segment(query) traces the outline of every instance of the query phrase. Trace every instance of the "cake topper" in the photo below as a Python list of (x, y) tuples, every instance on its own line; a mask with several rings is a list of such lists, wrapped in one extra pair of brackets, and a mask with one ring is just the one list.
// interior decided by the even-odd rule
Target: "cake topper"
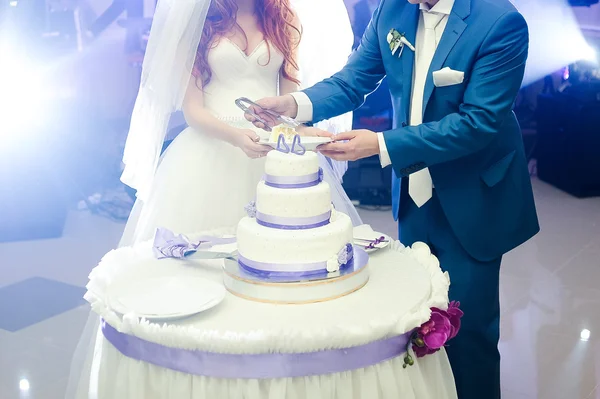
[(295, 135), (293, 139), (292, 145), (291, 147), (286, 143), (284, 134), (280, 134), (278, 138), (277, 143), (276, 150), (285, 153), (290, 153), (298, 155), (304, 155), (306, 152), (306, 148), (302, 145), (300, 135)]
[(295, 135), (293, 139), (291, 150), (291, 152), (297, 155), (304, 155), (306, 151), (306, 148), (302, 145), (300, 137), (300, 135)]
[(285, 138), (283, 134), (280, 134), (278, 138), (276, 150), (281, 152), (284, 153), (288, 153), (290, 152), (290, 148), (287, 144), (285, 140)]

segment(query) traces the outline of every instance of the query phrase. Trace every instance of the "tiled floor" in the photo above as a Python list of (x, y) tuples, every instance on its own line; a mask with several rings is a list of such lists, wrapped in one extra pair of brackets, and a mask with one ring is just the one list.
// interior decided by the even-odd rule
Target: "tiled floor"
[[(535, 192), (543, 231), (531, 241), (507, 255), (502, 268), (501, 295), (503, 316), (501, 347), (504, 399), (600, 399), (600, 286), (600, 198), (579, 200), (534, 179)], [(16, 332), (0, 331), (0, 399), (30, 398), (41, 399), (62, 399), (71, 357), (88, 314), (86, 307), (80, 307)], [(53, 240), (0, 244), (0, 288), (28, 278), (38, 276), (79, 286), (85, 285), (89, 271), (106, 251), (115, 246), (121, 233), (122, 225), (84, 212), (72, 212), (69, 217), (64, 236)], [(393, 235), (396, 229), (387, 212), (362, 211), (363, 218), (377, 229)]]

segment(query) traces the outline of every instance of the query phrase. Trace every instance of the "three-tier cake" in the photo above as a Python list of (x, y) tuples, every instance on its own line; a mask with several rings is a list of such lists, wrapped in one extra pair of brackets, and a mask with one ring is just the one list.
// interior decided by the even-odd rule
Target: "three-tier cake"
[[(363, 272), (367, 257), (363, 256), (355, 263), (356, 251), (353, 246), (353, 227), (350, 219), (346, 214), (336, 211), (331, 204), (330, 186), (323, 180), (323, 173), (319, 166), (318, 154), (304, 149), (299, 135), (294, 137), (292, 143), (286, 142), (285, 135), (278, 138), (277, 150), (269, 152), (266, 158), (264, 179), (258, 184), (256, 199), (246, 207), (248, 215), (238, 223), (237, 233), (238, 265), (245, 275), (237, 276), (238, 280), (250, 277), (254, 284), (309, 282), (316, 283), (326, 281), (331, 284), (333, 277), (351, 277), (353, 273)], [(341, 290), (347, 292), (360, 288), (352, 286)], [(364, 271), (360, 284), (366, 283)]]

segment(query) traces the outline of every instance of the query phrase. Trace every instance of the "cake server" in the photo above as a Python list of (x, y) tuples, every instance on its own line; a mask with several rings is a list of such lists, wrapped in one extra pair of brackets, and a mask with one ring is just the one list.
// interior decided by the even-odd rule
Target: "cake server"
[(282, 115), (270, 110), (264, 108), (252, 101), (244, 97), (236, 99), (235, 104), (246, 113), (250, 115), (260, 122), (265, 126), (265, 130), (271, 131), (271, 128), (268, 123), (254, 112), (250, 107), (251, 106), (255, 107), (259, 109), (266, 114), (274, 118), (279, 124), (283, 124), (292, 128), (298, 128), (302, 124), (292, 118)]

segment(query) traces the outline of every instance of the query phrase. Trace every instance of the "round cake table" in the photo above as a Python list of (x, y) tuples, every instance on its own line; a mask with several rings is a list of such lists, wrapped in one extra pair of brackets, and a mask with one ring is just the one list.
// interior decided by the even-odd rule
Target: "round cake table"
[[(372, 254), (369, 263), (370, 280), (360, 291), (332, 301), (301, 305), (278, 305), (250, 301), (228, 294), (218, 306), (190, 318), (160, 324), (138, 319), (135, 315), (118, 316), (111, 308), (107, 295), (111, 282), (122, 273), (135, 276), (168, 272), (197, 275), (223, 283), (222, 260), (154, 259), (149, 243), (111, 251), (91, 273), (86, 298), (103, 321), (94, 357), (96, 375), (93, 389), (98, 399), (186, 399), (190, 398), (231, 399), (360, 399), (452, 399), (457, 397), (452, 372), (444, 350), (415, 360), (414, 366), (404, 367), (404, 344), (393, 349), (392, 354), (374, 364), (363, 367), (356, 366), (368, 361), (370, 346), (385, 341), (392, 344), (430, 319), (430, 307), (445, 307), (448, 303), (449, 279), (426, 247), (403, 248), (398, 242), (388, 248)], [(314, 361), (299, 368), (289, 360), (292, 355), (336, 352), (342, 360), (332, 362), (330, 372), (324, 372), (324, 365)], [(187, 358), (185, 354), (201, 354), (205, 356), (232, 356), (229, 363), (207, 369)], [(270, 364), (244, 369), (245, 358), (254, 356), (281, 356), (289, 362), (277, 368)], [(342, 357), (358, 348), (363, 351), (346, 363)]]

